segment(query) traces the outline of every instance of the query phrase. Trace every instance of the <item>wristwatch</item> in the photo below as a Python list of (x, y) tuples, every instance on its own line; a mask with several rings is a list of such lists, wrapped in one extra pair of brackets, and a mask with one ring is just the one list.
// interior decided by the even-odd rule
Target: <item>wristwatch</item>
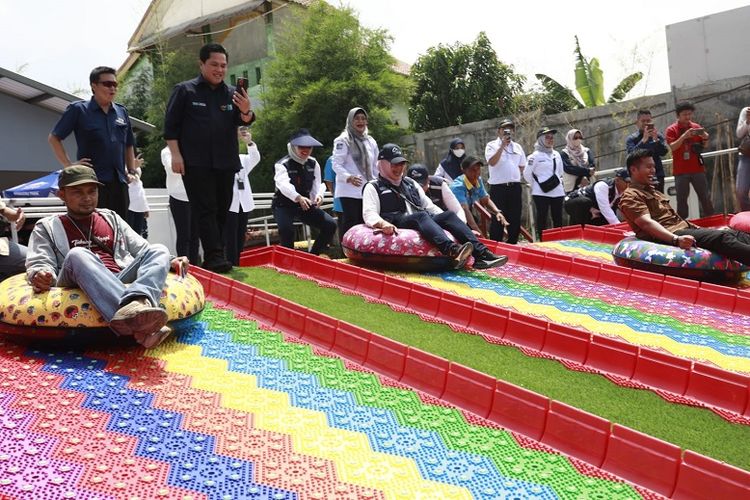
[(678, 245), (679, 236), (678, 235), (674, 235), (672, 239), (672, 245)]

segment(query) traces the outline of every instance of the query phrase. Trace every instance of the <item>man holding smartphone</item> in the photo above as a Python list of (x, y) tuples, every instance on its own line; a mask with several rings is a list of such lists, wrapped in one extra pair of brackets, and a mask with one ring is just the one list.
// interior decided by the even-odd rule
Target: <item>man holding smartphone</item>
[(665, 136), (673, 155), (673, 174), (675, 178), (675, 182), (677, 201), (677, 212), (680, 217), (687, 220), (689, 213), (689, 209), (687, 201), (691, 184), (696, 192), (702, 207), (702, 217), (713, 215), (714, 211), (709, 194), (703, 159), (701, 153), (708, 144), (709, 135), (703, 127), (692, 121), (695, 107), (690, 101), (684, 101), (677, 104), (675, 110), (677, 120), (665, 130)]
[[(494, 204), (504, 215), (507, 220), (508, 244), (517, 244), (521, 228), (522, 200), (521, 175), (526, 165), (526, 156), (521, 145), (512, 139), (515, 132), (515, 123), (511, 120), (504, 120), (499, 123), (497, 130), (497, 138), (489, 142), (485, 148), (485, 158), (487, 162), (489, 172), (490, 198)], [(501, 241), (504, 233), (504, 225), (498, 221), (493, 219), (490, 229), (490, 238), (496, 241)]]
[(664, 168), (662, 164), (662, 157), (667, 154), (669, 150), (663, 136), (657, 130), (653, 121), (651, 111), (647, 109), (642, 109), (637, 112), (637, 119), (636, 123), (638, 130), (627, 137), (626, 142), (626, 148), (628, 155), (637, 149), (644, 149), (650, 152), (655, 164), (656, 174), (656, 180), (655, 189), (664, 194), (664, 181), (665, 175)]
[(255, 119), (246, 90), (229, 86), (224, 83), (228, 62), (228, 54), (224, 47), (215, 43), (208, 43), (200, 49), (200, 74), (197, 78), (176, 84), (166, 109), (164, 137), (171, 154), (172, 171), (182, 175), (191, 208), (198, 220), (201, 242), (204, 252), (203, 267), (211, 271), (224, 273), (231, 270), (232, 265), (226, 258), (224, 244), (225, 224), (232, 198), (235, 175), (241, 168), (237, 135), (238, 126), (251, 124)]

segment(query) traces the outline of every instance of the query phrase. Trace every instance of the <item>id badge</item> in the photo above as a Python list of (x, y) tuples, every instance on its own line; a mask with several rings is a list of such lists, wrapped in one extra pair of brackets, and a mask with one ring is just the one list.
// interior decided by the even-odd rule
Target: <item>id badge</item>
[(238, 190), (244, 190), (245, 188), (245, 184), (243, 180), (238, 178), (237, 183)]
[(690, 154), (689, 150), (685, 150), (683, 153), (683, 160), (689, 160), (690, 158)]

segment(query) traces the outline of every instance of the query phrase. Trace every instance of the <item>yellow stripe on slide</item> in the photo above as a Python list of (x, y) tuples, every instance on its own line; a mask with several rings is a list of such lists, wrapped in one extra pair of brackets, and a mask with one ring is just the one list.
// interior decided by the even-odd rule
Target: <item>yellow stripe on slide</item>
[(398, 499), (428, 498), (469, 499), (471, 495), (468, 489), (426, 480), (420, 474), (416, 464), (412, 459), (385, 454), (372, 450), (366, 434), (340, 429), (330, 428), (325, 413), (291, 406), (288, 394), (258, 387), (256, 377), (252, 375), (228, 371), (228, 363), (224, 360), (201, 356), (201, 346), (172, 342), (168, 342), (146, 352), (145, 355), (164, 360), (166, 371), (190, 376), (194, 388), (219, 393), (222, 398), (222, 406), (254, 414), (254, 427), (290, 435), (296, 452), (334, 461), (340, 480), (354, 484), (383, 491), (387, 498)]
[(496, 291), (474, 288), (462, 283), (451, 283), (440, 278), (409, 274), (397, 274), (400, 278), (416, 283), (423, 284), (440, 290), (452, 292), (459, 296), (482, 300), (490, 304), (510, 309), (536, 317), (542, 316), (553, 322), (583, 328), (590, 332), (610, 337), (617, 336), (635, 345), (661, 348), (677, 356), (695, 360), (707, 360), (722, 368), (736, 372), (750, 373), (750, 359), (736, 356), (725, 355), (710, 347), (680, 343), (664, 335), (641, 333), (624, 324), (597, 320), (585, 314), (561, 311), (553, 306), (531, 303), (522, 298), (499, 295)]

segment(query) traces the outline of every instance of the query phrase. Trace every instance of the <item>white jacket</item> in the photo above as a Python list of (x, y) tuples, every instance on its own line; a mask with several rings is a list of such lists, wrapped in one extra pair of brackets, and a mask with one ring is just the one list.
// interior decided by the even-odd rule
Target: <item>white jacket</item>
[[(363, 195), (362, 193), (363, 185), (356, 186), (345, 181), (351, 176), (362, 176), (349, 151), (346, 139), (348, 134), (344, 132), (334, 140), (332, 166), (336, 176), (335, 192), (337, 197), (342, 198), (351, 198), (362, 199)], [(377, 179), (379, 173), (377, 165), (378, 147), (377, 142), (369, 135), (366, 144), (366, 149), (370, 155), (371, 179)], [(363, 175), (363, 183), (368, 181)]]
[[(527, 158), (527, 165), (524, 170), (524, 177), (532, 187), (532, 196), (564, 197), (565, 193), (563, 185), (563, 176), (564, 168), (560, 154), (555, 149), (551, 154), (534, 150)], [(535, 174), (539, 182), (544, 182), (554, 174), (558, 176), (560, 181), (558, 185), (550, 191), (545, 193), (533, 178)]]
[[(244, 213), (251, 212), (255, 206), (249, 181), (248, 176), (253, 169), (260, 161), (261, 157), (256, 144), (254, 142), (247, 145), (247, 154), (239, 154), (242, 167), (240, 171), (235, 174), (233, 185), (233, 196), (229, 211), (235, 213), (239, 213), (240, 205)], [(242, 180), (244, 184), (244, 189), (240, 190), (238, 184), (238, 180)]]
[(171, 163), (172, 158), (171, 153), (168, 147), (164, 147), (161, 152), (161, 160), (166, 173), (166, 188), (169, 196), (183, 202), (188, 202), (189, 200), (184, 185), (181, 174), (174, 173), (172, 170)]

